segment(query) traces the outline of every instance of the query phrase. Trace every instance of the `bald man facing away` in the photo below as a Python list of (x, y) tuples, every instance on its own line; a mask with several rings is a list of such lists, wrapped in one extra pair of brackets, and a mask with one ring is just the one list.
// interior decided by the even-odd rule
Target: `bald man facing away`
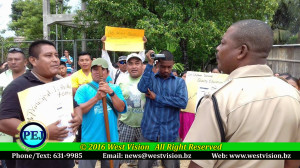
[[(300, 142), (300, 96), (296, 89), (285, 82), (273, 76), (273, 72), (266, 64), (266, 60), (272, 46), (273, 40), (273, 34), (271, 29), (266, 23), (256, 20), (242, 20), (231, 25), (222, 38), (221, 43), (217, 48), (217, 56), (218, 68), (224, 73), (229, 74), (227, 81), (218, 89), (213, 93), (207, 94), (202, 100), (198, 108), (195, 120), (185, 139), (185, 142), (221, 142), (221, 136), (212, 101), (212, 94), (217, 100), (224, 132), (224, 142)], [(281, 168), (290, 166), (292, 167), (299, 163), (299, 161), (283, 160), (192, 160), (190, 167), (205, 167), (215, 168), (220, 167), (224, 168), (239, 167), (252, 167), (258, 168), (263, 167)]]

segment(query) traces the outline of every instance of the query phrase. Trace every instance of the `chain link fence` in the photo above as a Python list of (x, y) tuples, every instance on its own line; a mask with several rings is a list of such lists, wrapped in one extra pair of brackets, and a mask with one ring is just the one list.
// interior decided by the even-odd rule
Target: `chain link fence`
[[(92, 58), (97, 58), (101, 57), (102, 43), (101, 39), (77, 39), (75, 40), (61, 40), (51, 41), (54, 43), (59, 54), (59, 57), (63, 56), (63, 54), (64, 50), (68, 50), (71, 56), (73, 57), (74, 61), (74, 70), (78, 70), (80, 68), (78, 65), (78, 57), (77, 57), (80, 52), (85, 51), (91, 54)], [(34, 41), (2, 41), (1, 44), (1, 63), (7, 62), (6, 61), (7, 55), (10, 48), (16, 47), (22, 49), (25, 54), (26, 57), (28, 57), (28, 51), (30, 44)], [(108, 52), (111, 57), (111, 62), (115, 62), (122, 53), (112, 52)]]

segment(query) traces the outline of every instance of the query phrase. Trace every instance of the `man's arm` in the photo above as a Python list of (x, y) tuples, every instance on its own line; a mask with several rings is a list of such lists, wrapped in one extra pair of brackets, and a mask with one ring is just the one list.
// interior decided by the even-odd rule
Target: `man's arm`
[(0, 120), (0, 132), (2, 132), (9, 135), (13, 136), (13, 137), (19, 133), (19, 130), (18, 132), (17, 128), (22, 121), (18, 119), (14, 118), (7, 118), (9, 119), (4, 119)]
[(144, 62), (146, 57), (145, 54), (145, 48), (147, 47), (145, 47), (147, 40), (146, 36), (143, 37), (144, 46), (144, 50), (139, 52), (140, 57), (141, 55), (142, 61), (143, 62)]
[(96, 94), (93, 98), (92, 98), (88, 100), (87, 99), (85, 96), (88, 94), (85, 90), (85, 85), (81, 87), (80, 87), (76, 93), (74, 98), (79, 105), (80, 103), (80, 107), (83, 115), (84, 114), (85, 114), (90, 111), (90, 110), (98, 101), (102, 99), (102, 98), (105, 94), (100, 92), (99, 89)]
[(140, 80), (138, 84), (138, 90), (143, 93), (148, 93), (148, 89), (152, 89), (152, 85), (151, 76), (154, 75), (152, 71), (153, 65), (154, 60), (151, 58), (150, 54), (155, 52), (153, 50), (149, 50), (146, 55), (148, 60), (148, 63), (145, 69), (141, 79)]
[(108, 53), (105, 49), (105, 44), (106, 36), (104, 35), (101, 39), (103, 46), (102, 51), (102, 55), (101, 57), (106, 60), (108, 64), (108, 68), (110, 72), (116, 71), (116, 70), (113, 66), (112, 64)]
[(108, 65), (109, 72), (110, 71), (116, 70), (115, 69), (112, 64), (108, 53), (106, 50), (102, 50), (102, 56), (101, 57), (107, 61)]
[(71, 64), (74, 62), (70, 59), (70, 56), (65, 58), (67, 59), (66, 63)]
[(185, 109), (187, 105), (188, 99), (188, 95), (186, 85), (184, 81), (182, 80), (180, 83), (178, 88), (176, 88), (176, 92), (175, 96), (171, 96), (161, 95), (155, 94), (153, 91), (149, 90), (148, 89), (148, 94), (146, 94), (146, 96), (153, 100), (157, 103), (157, 105), (167, 106), (174, 107), (182, 109)]

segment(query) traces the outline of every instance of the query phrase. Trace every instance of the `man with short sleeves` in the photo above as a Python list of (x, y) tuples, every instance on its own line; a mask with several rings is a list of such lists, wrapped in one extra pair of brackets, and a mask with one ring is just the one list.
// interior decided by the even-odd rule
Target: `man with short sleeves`
[[(264, 22), (257, 20), (243, 20), (237, 22), (230, 26), (224, 35), (219, 46), (217, 48), (217, 56), (218, 68), (224, 73), (229, 74), (228, 78), (222, 86), (212, 93), (206, 94), (198, 107), (195, 119), (184, 141), (187, 142), (288, 142), (300, 142), (300, 95), (297, 90), (282, 80), (274, 76), (272, 71), (266, 64), (268, 55), (272, 47), (273, 41), (273, 33), (271, 27)], [(192, 160), (190, 166), (194, 168), (209, 167), (213, 168), (222, 167), (249, 167), (262, 168), (269, 167), (276, 168), (299, 167), (299, 161), (285, 160)], [(217, 121), (216, 111), (220, 111), (219, 112), (219, 122)], [(218, 106), (218, 110), (213, 108)]]
[(73, 95), (75, 95), (76, 91), (80, 85), (82, 85), (88, 83), (92, 81), (91, 70), (91, 68), (92, 58), (90, 53), (83, 51), (78, 54), (78, 63), (81, 68), (81, 69), (71, 75), (72, 83), (72, 87)]
[[(121, 91), (120, 87), (111, 83), (103, 82), (103, 78), (105, 81), (109, 73), (108, 66), (107, 62), (103, 58), (99, 58), (92, 61), (91, 70), (93, 81), (87, 84), (80, 86), (77, 91), (75, 95), (75, 99), (80, 106), (83, 112), (82, 135), (81, 142), (107, 142), (106, 132), (104, 119), (103, 110), (102, 98), (106, 98), (108, 103), (107, 104), (108, 117), (109, 125), (110, 136), (111, 142), (119, 142), (118, 129), (117, 125), (118, 113), (125, 113), (127, 110), (127, 106)], [(94, 168), (97, 160), (79, 160), (79, 168)], [(101, 167), (108, 167), (108, 160), (101, 160)], [(100, 76), (100, 68), (102, 69), (103, 75), (102, 79)], [(118, 166), (118, 162), (114, 164), (114, 168)]]

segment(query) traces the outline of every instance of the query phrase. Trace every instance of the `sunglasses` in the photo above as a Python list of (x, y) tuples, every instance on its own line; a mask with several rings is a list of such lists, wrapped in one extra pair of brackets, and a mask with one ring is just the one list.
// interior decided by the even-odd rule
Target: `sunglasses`
[(21, 50), (23, 49), (17, 48), (10, 48), (8, 51), (9, 53), (14, 52), (20, 52), (24, 54), (25, 53)]
[(126, 64), (126, 61), (119, 61), (120, 64)]

